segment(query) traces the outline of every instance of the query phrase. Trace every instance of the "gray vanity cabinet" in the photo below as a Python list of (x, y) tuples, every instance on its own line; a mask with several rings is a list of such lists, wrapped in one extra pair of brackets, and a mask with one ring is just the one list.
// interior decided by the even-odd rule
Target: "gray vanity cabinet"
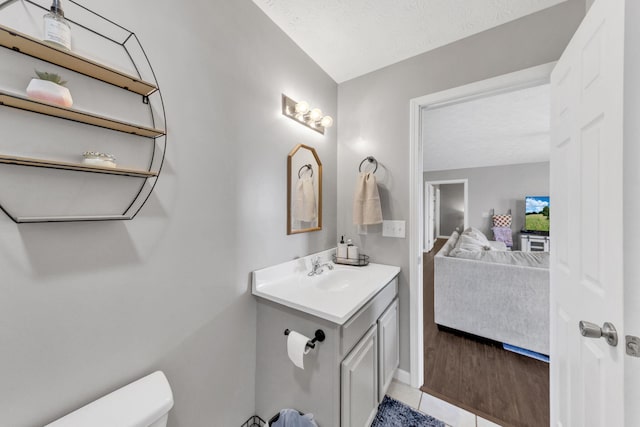
[(341, 363), (341, 416), (342, 426), (369, 426), (375, 416), (378, 404), (378, 330), (376, 325), (373, 325), (357, 345)]
[[(398, 279), (394, 278), (342, 325), (262, 298), (258, 298), (257, 325), (256, 410), (259, 415), (267, 419), (283, 408), (294, 408), (306, 413), (313, 413), (320, 427), (364, 427), (369, 425), (376, 413), (377, 407), (388, 387), (398, 364)], [(311, 337), (316, 329), (322, 329), (326, 336), (325, 341), (317, 343), (315, 347), (304, 359), (305, 370), (295, 367), (287, 357), (285, 329), (291, 329)]]
[(399, 308), (398, 299), (396, 299), (379, 318), (377, 324), (378, 335), (379, 371), (379, 377), (378, 398), (381, 402), (390, 385), (397, 367), (399, 366)]
[(345, 427), (368, 426), (375, 416), (378, 404), (383, 398), (393, 378), (395, 371), (399, 364), (399, 339), (398, 302), (397, 298), (388, 306), (388, 298), (394, 296), (392, 287), (379, 295), (379, 305), (386, 308), (367, 332), (341, 363), (341, 425)]

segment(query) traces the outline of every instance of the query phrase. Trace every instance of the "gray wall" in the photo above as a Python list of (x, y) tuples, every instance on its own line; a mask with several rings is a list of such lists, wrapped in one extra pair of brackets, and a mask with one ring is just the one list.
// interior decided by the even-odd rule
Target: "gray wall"
[[(308, 100), (334, 116), (337, 110), (337, 85), (249, 0), (217, 1), (194, 0), (185, 5), (163, 1), (87, 0), (82, 4), (136, 32), (153, 64), (165, 100), (169, 135), (166, 163), (153, 196), (134, 221), (122, 222), (17, 225), (4, 215), (0, 215), (1, 252), (0, 309), (0, 426), (40, 426), (112, 390), (159, 368), (167, 374), (176, 402), (169, 419), (170, 427), (238, 426), (253, 414), (256, 355), (256, 303), (250, 292), (250, 271), (331, 247), (336, 238), (336, 127), (324, 137), (280, 115), (281, 93)], [(324, 229), (318, 232), (286, 236), (286, 155), (298, 142), (316, 147), (324, 167)], [(3, 140), (21, 132), (20, 128), (3, 128)]]
[(378, 172), (384, 219), (410, 219), (409, 186), (409, 101), (413, 98), (553, 61), (558, 59), (584, 15), (585, 5), (584, 0), (570, 0), (561, 4), (368, 74), (339, 85), (338, 96), (339, 123), (338, 146), (339, 165), (338, 172), (338, 231), (351, 237), (373, 261), (397, 265), (402, 268), (399, 284), (400, 289), (401, 369), (409, 370), (409, 239), (394, 239), (383, 237), (377, 229), (364, 236), (356, 236), (356, 228), (352, 224), (352, 197), (358, 165), (365, 156), (372, 155), (381, 163)]
[(514, 248), (519, 249), (519, 231), (524, 227), (525, 217), (525, 196), (548, 196), (550, 185), (550, 171), (548, 162), (525, 164), (427, 172), (423, 173), (424, 181), (463, 179), (468, 179), (469, 215), (469, 225), (479, 229), (486, 234), (489, 239), (493, 238), (490, 210), (494, 209), (496, 214), (506, 213), (510, 208), (513, 220), (511, 228), (514, 232)]
[(440, 194), (440, 235), (445, 236), (450, 236), (457, 227), (463, 228), (464, 224), (464, 184), (439, 184)]

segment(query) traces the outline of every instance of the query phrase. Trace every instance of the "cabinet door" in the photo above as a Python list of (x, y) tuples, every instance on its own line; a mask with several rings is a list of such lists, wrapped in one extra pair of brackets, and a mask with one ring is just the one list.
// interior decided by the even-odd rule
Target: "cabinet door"
[(377, 326), (373, 325), (341, 364), (341, 427), (364, 427), (370, 424), (375, 416), (378, 404), (378, 369)]
[(378, 398), (381, 402), (392, 380), (397, 367), (399, 366), (399, 327), (398, 304), (398, 298), (394, 301), (381, 316), (378, 320), (379, 376)]

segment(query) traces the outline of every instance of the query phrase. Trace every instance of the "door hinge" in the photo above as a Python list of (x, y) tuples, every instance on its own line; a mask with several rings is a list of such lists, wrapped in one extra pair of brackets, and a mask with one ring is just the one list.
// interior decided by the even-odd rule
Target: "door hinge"
[(629, 335), (625, 337), (625, 344), (626, 354), (630, 356), (636, 357), (640, 357), (640, 338), (633, 336)]

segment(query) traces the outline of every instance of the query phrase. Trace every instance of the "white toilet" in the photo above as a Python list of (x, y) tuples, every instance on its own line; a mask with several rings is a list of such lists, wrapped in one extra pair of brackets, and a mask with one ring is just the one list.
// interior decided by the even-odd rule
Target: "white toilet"
[(162, 371), (157, 371), (119, 389), (45, 426), (48, 427), (166, 427), (168, 415), (174, 403), (171, 389), (167, 379)]

